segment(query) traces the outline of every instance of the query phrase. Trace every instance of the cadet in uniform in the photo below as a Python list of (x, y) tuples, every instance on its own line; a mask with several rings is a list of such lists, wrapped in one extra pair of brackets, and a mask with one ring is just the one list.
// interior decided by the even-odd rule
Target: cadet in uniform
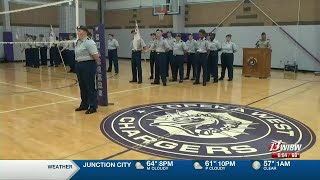
[(171, 71), (173, 76), (172, 64), (173, 65), (172, 63), (173, 59), (173, 44), (176, 40), (172, 37), (172, 33), (173, 32), (169, 31), (167, 33), (167, 39), (166, 39), (168, 43), (169, 47), (169, 50), (167, 52), (167, 63), (166, 67), (167, 71), (166, 74), (168, 78), (169, 76), (169, 66), (170, 64)]
[(39, 42), (42, 42), (39, 44), (40, 48), (40, 52), (41, 66), (46, 66), (47, 64), (47, 46), (46, 39), (43, 34), (40, 34), (39, 37)]
[(196, 64), (197, 72), (196, 76), (196, 80), (194, 83), (194, 85), (200, 84), (199, 79), (200, 79), (201, 69), (202, 67), (203, 73), (203, 86), (206, 86), (207, 78), (207, 58), (209, 47), (208, 41), (207, 41), (205, 37), (206, 33), (204, 29), (200, 29), (199, 32), (199, 40), (197, 41), (197, 45)]
[[(151, 50), (150, 55), (150, 65), (151, 75), (149, 79), (153, 79), (154, 75), (155, 63), (156, 52), (155, 49), (150, 49)], [(156, 38), (156, 34), (155, 33), (151, 33), (150, 36), (151, 36), (151, 40), (149, 45), (149, 49), (150, 48), (152, 47), (154, 42)]]
[(149, 50), (151, 49), (155, 49), (156, 53), (155, 66), (155, 78), (153, 83), (150, 84), (160, 84), (160, 76), (164, 87), (165, 86), (167, 85), (167, 81), (166, 77), (167, 73), (167, 69), (166, 52), (169, 48), (169, 44), (168, 44), (167, 40), (162, 37), (163, 32), (161, 29), (157, 29), (156, 32), (156, 39)]
[(32, 61), (31, 56), (32, 58), (31, 54), (31, 50), (30, 52), (32, 44), (31, 43), (31, 38), (30, 36), (32, 35), (25, 34), (25, 42), (26, 42), (24, 46), (26, 61), (25, 67), (31, 67), (32, 62), (30, 61)]
[(59, 63), (59, 59), (58, 55), (59, 57), (57, 43), (56, 45), (57, 38), (50, 35), (50, 63), (49, 67), (56, 66), (54, 67), (58, 67)]
[[(142, 73), (141, 60), (141, 56), (142, 50), (146, 48), (146, 45), (143, 39), (141, 38), (140, 39), (137, 43), (137, 47), (134, 47), (134, 40), (132, 40), (131, 44), (132, 54), (131, 64), (132, 70), (132, 80), (128, 82), (131, 82), (129, 83), (137, 82), (140, 84), (142, 83)], [(131, 32), (133, 39), (136, 34), (137, 32), (134, 30), (132, 30)], [(138, 75), (138, 81), (137, 80), (137, 73)]]
[(271, 49), (271, 46), (270, 39), (268, 39), (266, 38), (266, 34), (264, 31), (261, 35), (261, 39), (258, 40), (256, 44), (256, 48), (267, 48)]
[(115, 69), (115, 73), (117, 74), (119, 73), (118, 58), (117, 50), (119, 47), (119, 42), (115, 39), (113, 34), (109, 34), (108, 37), (109, 38), (108, 41), (108, 50), (109, 66), (107, 72), (111, 72), (112, 70), (112, 62), (113, 62)]
[(219, 80), (223, 80), (225, 76), (225, 72), (227, 68), (228, 70), (228, 81), (232, 81), (233, 79), (233, 70), (234, 54), (237, 50), (236, 46), (231, 40), (232, 35), (230, 34), (229, 33), (226, 37), (226, 43), (225, 41), (222, 45), (221, 63), (222, 68), (221, 75), (219, 79)]
[(192, 80), (194, 80), (196, 76), (195, 59), (196, 46), (197, 44), (196, 40), (193, 39), (193, 35), (192, 33), (187, 37), (189, 38), (186, 44), (188, 48), (187, 59), (187, 73), (185, 79), (186, 80), (188, 80), (190, 76), (191, 67), (192, 67), (193, 75), (191, 79)]
[(210, 80), (210, 75), (214, 76), (213, 77), (213, 83), (217, 83), (218, 81), (218, 51), (221, 50), (221, 45), (218, 40), (215, 39), (216, 34), (214, 33), (210, 33), (209, 37), (210, 39), (208, 43), (209, 43), (209, 51), (208, 62), (208, 69), (207, 82), (211, 81)]
[(96, 112), (98, 107), (97, 102), (97, 93), (95, 84), (96, 76), (97, 64), (100, 60), (100, 56), (97, 47), (96, 43), (91, 39), (87, 36), (91, 34), (87, 28), (83, 26), (77, 27), (79, 40), (78, 38), (75, 49), (75, 56), (77, 63), (76, 62), (77, 76), (78, 80), (80, 89), (81, 97), (81, 102), (80, 106), (74, 111), (81, 111), (86, 110), (85, 114), (90, 114)]
[(185, 43), (185, 42), (181, 40), (181, 34), (177, 34), (176, 36), (176, 40), (173, 44), (173, 56), (174, 56), (172, 64), (173, 77), (172, 81), (177, 81), (177, 76), (179, 70), (179, 74), (180, 78), (179, 83), (182, 83), (184, 78), (184, 53), (187, 52), (188, 48)]

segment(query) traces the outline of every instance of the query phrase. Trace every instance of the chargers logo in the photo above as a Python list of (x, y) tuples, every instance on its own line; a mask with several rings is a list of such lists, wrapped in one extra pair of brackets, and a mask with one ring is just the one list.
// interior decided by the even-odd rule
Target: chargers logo
[[(293, 148), (300, 148), (300, 152), (305, 151), (314, 145), (316, 138), (312, 130), (300, 122), (286, 116), (271, 112), (259, 109), (230, 104), (199, 102), (173, 102), (169, 103), (164, 103), (145, 105), (130, 108), (113, 113), (102, 121), (101, 126), (102, 133), (111, 140), (132, 150), (173, 159), (263, 159), (268, 159), (274, 151)], [(286, 146), (291, 144), (300, 145), (296, 147)], [(270, 140), (276, 140), (270, 144)], [(275, 141), (280, 138), (282, 141)]]

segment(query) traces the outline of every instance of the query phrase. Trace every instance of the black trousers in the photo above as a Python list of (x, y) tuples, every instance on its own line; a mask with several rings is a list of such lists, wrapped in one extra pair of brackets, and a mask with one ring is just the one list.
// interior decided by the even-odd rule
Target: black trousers
[(32, 57), (32, 52), (31, 48), (26, 48), (25, 50), (26, 64), (24, 64), (28, 67), (32, 66), (32, 61), (31, 63)]
[(93, 60), (87, 60), (89, 61), (77, 62), (76, 64), (78, 83), (79, 81), (80, 92), (81, 98), (81, 102), (80, 106), (86, 108), (90, 108), (97, 109), (98, 105), (97, 98), (97, 92), (95, 83), (96, 79), (96, 74), (97, 66), (95, 61)]
[(41, 46), (40, 51), (41, 65), (47, 65), (47, 47), (42, 47)]
[(208, 67), (207, 72), (208, 70), (207, 81), (210, 81), (210, 75), (212, 75), (214, 79), (214, 80), (218, 80), (218, 51), (210, 51), (208, 58), (208, 62), (207, 67)]
[(151, 77), (155, 76), (154, 75), (155, 63), (156, 56), (156, 52), (154, 51), (152, 52), (151, 50), (150, 57), (150, 65)]
[(68, 50), (66, 55), (68, 64), (69, 64), (70, 68), (70, 70), (71, 72), (75, 72), (75, 54), (74, 50)]
[(113, 49), (115, 50), (108, 50), (109, 65), (108, 70), (110, 70), (111, 72), (112, 68), (112, 62), (113, 62), (115, 69), (115, 73), (119, 73), (118, 57), (117, 50), (118, 49)]
[(191, 66), (192, 68), (193, 74), (193, 78), (197, 77), (196, 76), (195, 60), (195, 53), (188, 53), (187, 58), (187, 72), (186, 77), (189, 77), (190, 76)]
[(142, 75), (141, 58), (141, 51), (132, 51), (131, 68), (132, 66), (132, 79), (133, 81), (137, 81), (137, 73), (138, 75), (138, 81), (141, 82), (142, 82)]
[(167, 81), (166, 77), (167, 73), (167, 68), (166, 53), (164, 52), (158, 52), (156, 53), (155, 64), (155, 78), (154, 83), (159, 83), (161, 77), (162, 83), (166, 83)]
[(172, 76), (173, 74), (173, 70), (172, 69), (173, 63), (172, 65), (174, 57), (173, 56), (173, 51), (171, 50), (166, 53), (167, 55), (166, 70), (166, 75), (168, 78), (169, 74), (169, 67), (170, 65)]
[(228, 78), (232, 80), (233, 78), (233, 70), (234, 54), (232, 53), (222, 53), (221, 56), (221, 67), (222, 65), (221, 77), (219, 77), (223, 79), (225, 76), (225, 72), (227, 68), (228, 71)]
[(51, 47), (50, 50), (50, 65), (57, 65), (61, 64), (59, 62), (60, 57), (59, 52), (57, 47)]
[(197, 53), (196, 56), (196, 69), (197, 67), (196, 82), (198, 82), (199, 83), (201, 71), (201, 67), (203, 71), (203, 83), (206, 83), (207, 81), (207, 53)]
[(180, 80), (183, 80), (184, 78), (184, 55), (174, 55), (174, 58), (172, 63), (173, 79), (173, 80), (177, 80), (178, 70), (179, 72), (179, 76)]
[(34, 67), (38, 67), (40, 66), (39, 53), (39, 49), (37, 48), (31, 48), (31, 55), (32, 53), (31, 57), (32, 55), (31, 59), (32, 65)]

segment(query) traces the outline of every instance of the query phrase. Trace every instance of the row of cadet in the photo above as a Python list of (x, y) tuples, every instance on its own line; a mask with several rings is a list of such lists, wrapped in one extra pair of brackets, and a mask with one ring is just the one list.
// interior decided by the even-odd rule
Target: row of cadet
[(61, 38), (49, 36), (49, 43), (46, 39), (43, 34), (39, 34), (39, 39), (37, 39), (37, 36), (25, 34), (25, 42), (22, 51), (26, 52), (25, 53), (26, 64), (24, 65), (27, 67), (39, 68), (39, 66), (47, 66), (48, 56), (47, 58), (49, 48), (49, 55), (50, 63), (49, 67), (57, 67), (64, 61), (65, 65), (70, 65), (70, 73), (75, 73), (75, 54), (74, 50), (75, 46), (74, 42), (75, 38), (73, 34), (69, 34), (68, 38)]
[[(178, 71), (179, 73), (179, 83), (189, 79), (191, 70), (192, 69), (192, 75), (191, 80), (195, 80), (194, 84), (200, 84), (200, 76), (202, 70), (203, 72), (202, 83), (205, 87), (207, 82), (209, 82), (211, 77), (213, 78), (213, 83), (217, 83), (218, 81), (224, 79), (226, 70), (228, 70), (228, 81), (233, 81), (233, 70), (234, 54), (237, 50), (236, 44), (231, 41), (232, 34), (228, 34), (225, 41), (221, 44), (215, 37), (216, 33), (209, 33), (206, 38), (206, 33), (204, 29), (199, 29), (199, 39), (195, 41), (193, 34), (189, 34), (187, 42), (181, 41), (181, 34), (176, 34), (175, 38), (172, 37), (172, 31), (167, 31), (167, 38), (163, 38), (163, 31), (157, 28), (156, 33), (150, 33), (151, 40), (147, 47), (143, 39), (135, 40), (134, 36), (138, 36), (136, 30), (132, 30), (131, 33), (133, 37), (131, 44), (132, 56), (131, 60), (132, 72), (132, 79), (129, 83), (142, 83), (141, 52), (150, 52), (150, 69), (151, 75), (149, 79), (154, 79), (153, 84), (160, 84), (160, 79), (162, 80), (162, 84), (166, 86), (169, 75), (169, 68), (171, 68), (172, 76), (171, 82), (178, 81)], [(119, 47), (119, 42), (115, 39), (113, 34), (109, 34), (108, 49), (109, 65), (108, 72), (112, 72), (112, 62), (115, 68), (115, 73), (119, 73), (119, 69), (117, 51)], [(261, 39), (256, 44), (256, 48), (271, 48), (270, 40), (266, 38), (266, 34), (262, 32)], [(218, 52), (221, 51), (221, 74), (218, 80)], [(187, 69), (186, 76), (184, 76), (184, 67), (185, 57), (187, 57)]]

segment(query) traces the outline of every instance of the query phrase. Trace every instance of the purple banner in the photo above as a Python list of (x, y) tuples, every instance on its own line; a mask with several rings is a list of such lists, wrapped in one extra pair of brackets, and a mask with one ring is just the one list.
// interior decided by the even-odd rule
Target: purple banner
[[(4, 57), (6, 61), (14, 61), (14, 57), (13, 44), (4, 44)], [(12, 32), (3, 32), (3, 41), (6, 42), (13, 42), (13, 39)]]
[(105, 31), (104, 27), (106, 27), (102, 24), (95, 26), (93, 30), (93, 38), (96, 43), (101, 56), (101, 63), (97, 64), (97, 73), (96, 82), (98, 97), (98, 104), (101, 106), (106, 106), (108, 105), (107, 86), (106, 67), (106, 52), (105, 35)]

